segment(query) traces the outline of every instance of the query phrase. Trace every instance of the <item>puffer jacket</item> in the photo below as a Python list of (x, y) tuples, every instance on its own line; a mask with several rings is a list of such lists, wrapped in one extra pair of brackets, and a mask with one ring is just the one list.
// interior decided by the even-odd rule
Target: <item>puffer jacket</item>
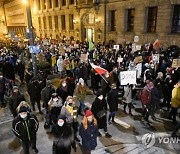
[(175, 85), (173, 90), (172, 91), (171, 105), (171, 106), (175, 108), (179, 108), (180, 106), (180, 87), (179, 87), (176, 85)]
[(147, 105), (151, 104), (151, 90), (146, 86), (145, 86), (142, 91), (141, 97), (141, 101), (143, 105)]

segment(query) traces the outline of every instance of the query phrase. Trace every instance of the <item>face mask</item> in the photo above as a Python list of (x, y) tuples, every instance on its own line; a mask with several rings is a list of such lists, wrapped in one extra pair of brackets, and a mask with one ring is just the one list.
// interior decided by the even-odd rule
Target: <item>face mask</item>
[(62, 86), (65, 87), (66, 85), (66, 83), (63, 83)]
[(101, 95), (97, 98), (100, 100), (103, 100), (103, 95)]
[(61, 128), (64, 124), (64, 122), (62, 121), (59, 122), (58, 120), (58, 124)]
[(27, 113), (25, 114), (20, 114), (20, 117), (23, 119), (27, 117)]
[(91, 116), (87, 117), (87, 120), (90, 122), (94, 121), (93, 120), (93, 118), (94, 117)]

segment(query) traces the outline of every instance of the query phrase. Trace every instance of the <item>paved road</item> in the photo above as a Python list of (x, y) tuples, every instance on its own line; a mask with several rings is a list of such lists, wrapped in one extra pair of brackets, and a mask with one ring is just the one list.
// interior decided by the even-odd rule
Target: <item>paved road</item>
[[(169, 136), (174, 127), (171, 122), (166, 119), (162, 118), (164, 113), (159, 112), (155, 116), (159, 119), (156, 122), (151, 120), (152, 124), (152, 127), (148, 127), (142, 122), (141, 117), (140, 111), (141, 106), (139, 102), (135, 102), (135, 108), (132, 112), (134, 116), (132, 117), (123, 113), (123, 105), (119, 104), (119, 110), (117, 114), (117, 118), (115, 119), (117, 123), (116, 125), (108, 125), (109, 132), (112, 136), (112, 138), (108, 140), (105, 136), (103, 131), (100, 132), (104, 135), (102, 137), (98, 138), (98, 145), (96, 149), (91, 154), (106, 154), (110, 153), (115, 154), (151, 154), (149, 153), (158, 154), (176, 154), (180, 149), (180, 141), (176, 144), (159, 144), (157, 138), (161, 136), (162, 137)], [(4, 109), (0, 109), (0, 154), (17, 154), (22, 153), (21, 145), (18, 139), (14, 135), (11, 130), (11, 125), (12, 117), (7, 107)], [(43, 127), (44, 122), (43, 116), (36, 113), (40, 122), (40, 127), (37, 136), (37, 145), (40, 154), (52, 154), (52, 138), (51, 134), (46, 132)], [(148, 149), (143, 146), (141, 139), (143, 135), (150, 132), (156, 133), (156, 142), (153, 146)], [(90, 107), (95, 97), (88, 96), (86, 100), (86, 105)], [(77, 143), (78, 146), (76, 154), (81, 154), (81, 146)], [(82, 117), (79, 117), (79, 121), (81, 121)], [(71, 154), (74, 154), (73, 150)]]

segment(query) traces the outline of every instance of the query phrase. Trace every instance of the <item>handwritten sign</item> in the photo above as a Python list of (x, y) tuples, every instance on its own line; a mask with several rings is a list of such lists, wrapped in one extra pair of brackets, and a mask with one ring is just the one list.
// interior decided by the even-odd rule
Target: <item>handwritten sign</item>
[(139, 57), (135, 57), (134, 61), (137, 65), (137, 63), (141, 63), (143, 59), (142, 60), (142, 56), (137, 56)]
[(134, 84), (136, 84), (136, 71), (123, 71), (121, 72), (120, 73), (120, 81), (121, 85)]
[(180, 59), (173, 59), (172, 66), (173, 68), (177, 68), (180, 67)]
[(152, 54), (152, 61), (155, 63), (159, 63), (159, 54)]

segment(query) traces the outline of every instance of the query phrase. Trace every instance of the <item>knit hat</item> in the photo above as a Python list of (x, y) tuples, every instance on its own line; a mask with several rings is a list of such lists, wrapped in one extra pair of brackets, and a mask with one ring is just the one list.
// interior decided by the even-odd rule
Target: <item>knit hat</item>
[(24, 106), (20, 107), (19, 112), (19, 113), (26, 112), (28, 111), (27, 107)]
[(84, 81), (81, 77), (79, 80), (79, 83), (84, 83)]
[(52, 84), (51, 80), (47, 80), (46, 83), (47, 88), (48, 87), (52, 85)]
[(18, 86), (13, 86), (13, 92), (15, 89), (19, 89)]
[(88, 117), (93, 115), (94, 114), (90, 111), (92, 110), (86, 110), (85, 112), (85, 116)]
[(58, 116), (58, 120), (61, 119), (65, 121), (66, 120), (66, 116), (62, 114)]

